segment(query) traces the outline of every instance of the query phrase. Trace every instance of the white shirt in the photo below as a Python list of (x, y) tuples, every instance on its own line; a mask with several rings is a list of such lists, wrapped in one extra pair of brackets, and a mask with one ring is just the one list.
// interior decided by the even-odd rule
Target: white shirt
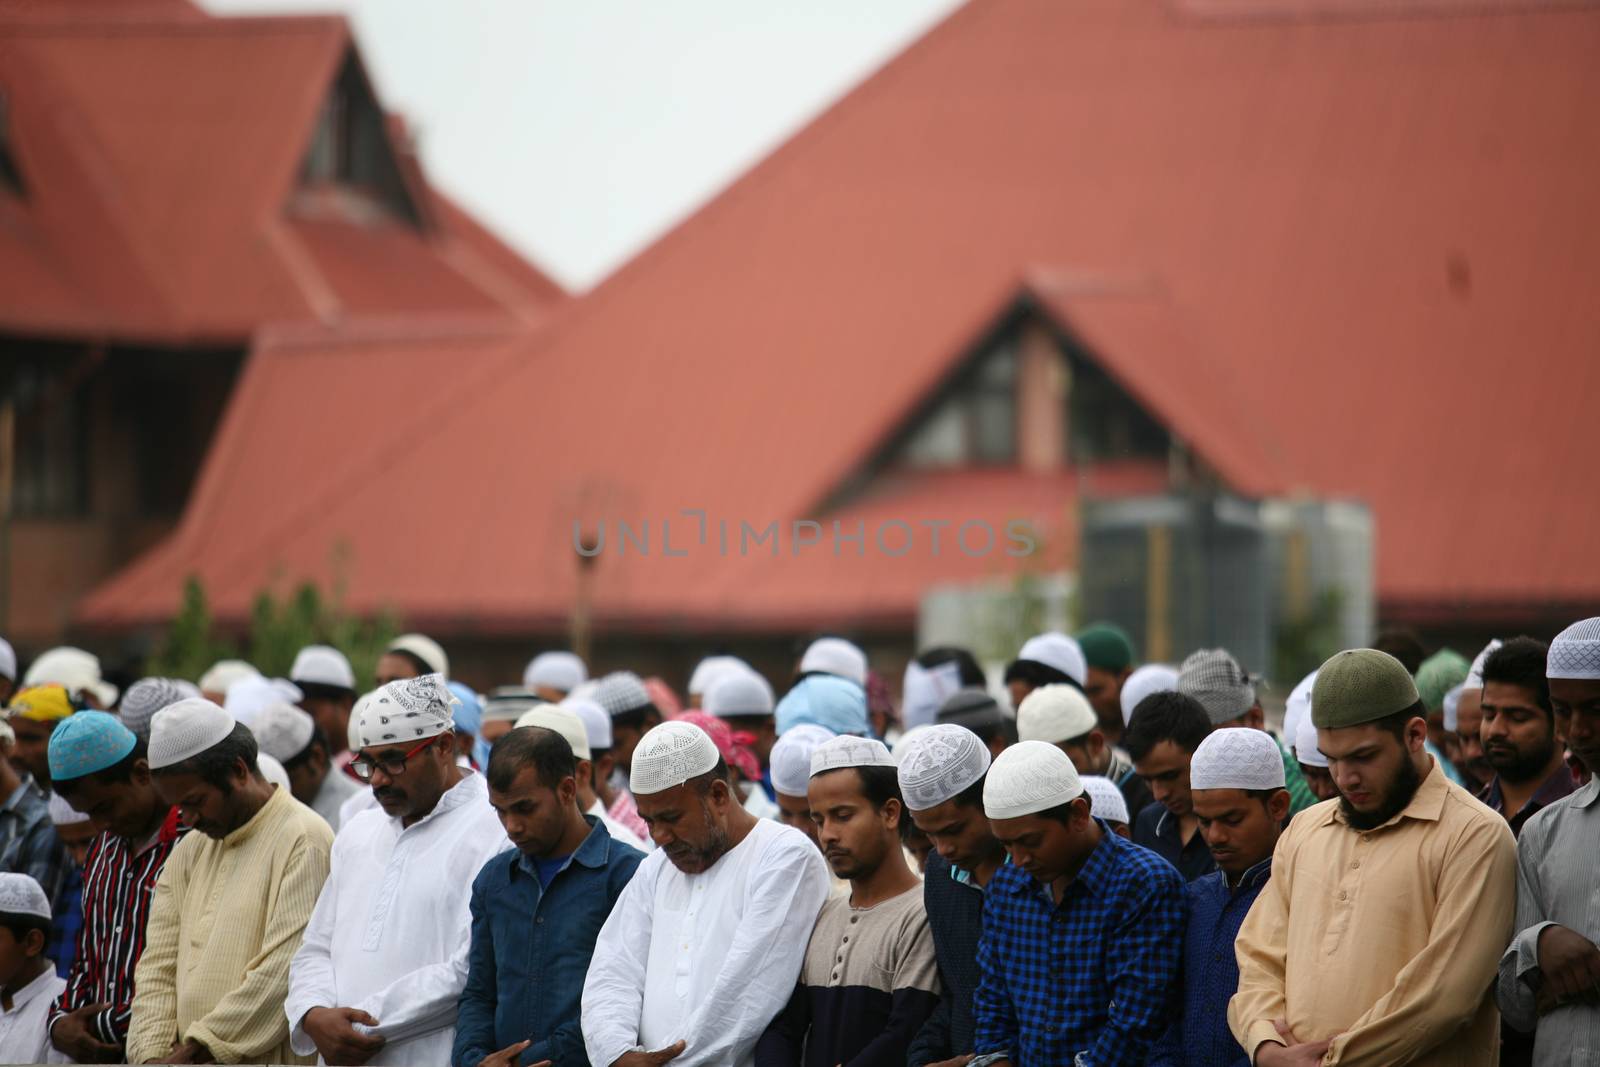
[(751, 814), (760, 819), (778, 820), (781, 815), (781, 809), (767, 796), (765, 791), (759, 782), (745, 784), (748, 792), (744, 799), (743, 807)]
[(336, 833), (342, 825), (342, 809), (346, 803), (359, 793), (365, 792), (371, 800), (371, 790), (337, 769), (331, 766), (310, 805), (314, 811), (325, 819)]
[(586, 814), (595, 816), (603, 823), (612, 838), (645, 853), (651, 851), (653, 845), (646, 845), (630, 828), (609, 816), (603, 802), (597, 798)]
[(485, 862), (510, 844), (488, 799), (484, 776), (471, 772), (441, 797), (433, 812), (409, 827), (379, 809), (363, 811), (343, 827), (333, 846), (330, 872), (291, 966), (286, 1012), (293, 1051), (305, 1056), (317, 1051), (300, 1023), (314, 1007), (349, 1007), (365, 1011), (380, 1022), (373, 1031), (389, 1041), (368, 1064), (449, 1064), (454, 1039), (457, 1004), (467, 979), (471, 884)]
[(12, 1064), (65, 1063), (73, 1062), (51, 1045), (46, 1024), (50, 1005), (66, 987), (66, 981), (58, 976), (52, 964), (46, 970), (16, 993), (10, 1011), (0, 1011), (0, 1063)]
[(656, 1051), (683, 1039), (688, 1046), (671, 1067), (751, 1067), (756, 1041), (794, 993), (812, 928), (829, 892), (829, 877), (821, 854), (803, 833), (772, 821), (759, 821), (744, 840), (703, 873), (688, 876), (675, 868), (661, 849), (646, 856), (599, 933), (582, 997), (582, 1027), (591, 1064), (609, 1064), (632, 1049)]
[(358, 790), (342, 802), (339, 811), (339, 821), (335, 827), (335, 833), (350, 825), (356, 816), (367, 810), (380, 808), (370, 787), (358, 784)]

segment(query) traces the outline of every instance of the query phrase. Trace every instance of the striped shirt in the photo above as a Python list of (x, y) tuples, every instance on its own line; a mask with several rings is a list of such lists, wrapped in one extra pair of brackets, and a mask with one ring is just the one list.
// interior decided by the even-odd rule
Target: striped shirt
[(128, 841), (107, 831), (92, 841), (84, 870), (82, 927), (78, 935), (76, 955), (65, 989), (51, 1009), (47, 1023), (51, 1028), (61, 1016), (86, 1005), (100, 1003), (111, 1005), (91, 1018), (88, 1029), (95, 1038), (109, 1044), (123, 1045), (130, 1025), (134, 970), (144, 947), (146, 925), (155, 885), (174, 846), (186, 831), (174, 807), (165, 818), (152, 845), (137, 854)]
[(828, 1067), (849, 1062), (854, 1067), (904, 1067), (911, 1042), (938, 1003), (939, 983), (934, 947), (923, 900), (923, 886), (919, 883), (899, 895), (864, 910), (851, 906), (848, 895), (830, 898), (824, 905), (810, 939), (799, 985), (788, 1006), (776, 1017), (755, 1049), (756, 1067)]
[(290, 964), (328, 873), (333, 833), (326, 821), (279, 786), (247, 822), (220, 839), (192, 833), (176, 846), (158, 881), (152, 901), (144, 951), (135, 974), (136, 993), (126, 1052), (129, 1064), (162, 1059), (177, 1041), (194, 1041), (206, 1047), (218, 1063), (295, 1064), (316, 1062), (291, 1050), (284, 1011)]

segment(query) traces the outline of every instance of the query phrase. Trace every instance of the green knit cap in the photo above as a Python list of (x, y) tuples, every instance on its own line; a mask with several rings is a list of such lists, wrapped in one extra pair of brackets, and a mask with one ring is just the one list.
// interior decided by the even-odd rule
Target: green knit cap
[(1089, 667), (1117, 673), (1133, 665), (1135, 657), (1130, 639), (1122, 629), (1110, 623), (1100, 622), (1091, 625), (1077, 635), (1076, 639), (1082, 650)]
[(1463, 656), (1451, 649), (1443, 649), (1424, 661), (1419, 668), (1416, 677), (1416, 684), (1420, 698), (1429, 712), (1442, 708), (1445, 693), (1465, 681), (1470, 669), (1469, 663)]
[(1377, 720), (1409, 708), (1418, 701), (1418, 691), (1413, 678), (1400, 661), (1386, 653), (1371, 648), (1341, 651), (1324, 663), (1318, 672), (1312, 695), (1312, 722), (1319, 729), (1338, 729), (1356, 726)]

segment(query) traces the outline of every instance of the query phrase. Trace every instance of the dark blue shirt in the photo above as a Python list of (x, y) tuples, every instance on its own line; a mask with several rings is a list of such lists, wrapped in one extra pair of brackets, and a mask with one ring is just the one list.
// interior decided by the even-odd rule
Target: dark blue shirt
[(1193, 881), (1217, 870), (1216, 865), (1202, 834), (1197, 830), (1186, 844), (1181, 838), (1180, 820), (1159, 802), (1153, 802), (1137, 813), (1131, 832), (1134, 842), (1155, 852), (1178, 869), (1186, 881)]
[(504, 851), (486, 863), (473, 883), (470, 904), (472, 923), (468, 980), (459, 1003), (453, 1061), (456, 1067), (475, 1067), (488, 1054), (530, 1038), (533, 1042), (520, 1056), (522, 1064), (551, 1060), (563, 1067), (588, 1065), (580, 1022), (581, 993), (598, 933), (644, 855), (636, 849), (613, 840), (600, 820), (585, 816), (591, 827), (588, 837), (544, 890), (534, 862), (515, 849)]
[(956, 877), (952, 866), (935, 852), (929, 855), (924, 881), (924, 901), (939, 968), (942, 990), (938, 1005), (912, 1043), (907, 1062), (914, 1067), (949, 1059), (973, 1052), (973, 995), (979, 980), (977, 953), (981, 933), (984, 891), (975, 884)]
[(1168, 1023), (1178, 977), (1184, 917), (1184, 882), (1176, 870), (1159, 856), (1116, 835), (1098, 819), (1102, 839), (1056, 905), (1049, 890), (1019, 868), (1004, 865), (987, 886), (978, 958), (981, 976), (974, 1000), (977, 1054), (1007, 1051), (1016, 1067), (1069, 1067), (1080, 1052), (1091, 1067), (1141, 1067)]
[(1227, 1019), (1228, 1003), (1237, 988), (1239, 976), (1234, 944), (1243, 921), (1271, 874), (1270, 856), (1245, 872), (1237, 888), (1230, 888), (1221, 870), (1187, 884), (1187, 925), (1184, 937), (1182, 1010), (1151, 1059), (1151, 1067), (1250, 1067), (1250, 1058), (1233, 1037)]

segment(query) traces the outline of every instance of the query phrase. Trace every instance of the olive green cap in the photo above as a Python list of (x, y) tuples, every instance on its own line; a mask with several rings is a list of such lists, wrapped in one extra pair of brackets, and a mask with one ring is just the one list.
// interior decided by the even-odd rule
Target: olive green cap
[(1318, 729), (1341, 729), (1371, 722), (1407, 709), (1418, 702), (1418, 691), (1413, 678), (1401, 662), (1391, 655), (1375, 649), (1355, 649), (1340, 652), (1325, 662), (1318, 672), (1312, 695), (1312, 722)]

